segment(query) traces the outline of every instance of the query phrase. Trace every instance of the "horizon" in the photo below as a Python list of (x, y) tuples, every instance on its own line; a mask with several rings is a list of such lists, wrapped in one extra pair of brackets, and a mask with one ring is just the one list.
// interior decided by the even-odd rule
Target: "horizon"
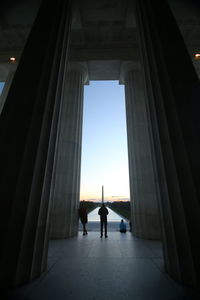
[[(105, 202), (105, 199), (103, 203), (105, 204), (106, 203), (113, 203), (118, 202), (116, 203), (122, 202), (122, 203), (126, 202), (130, 202), (130, 200), (124, 201), (116, 200), (118, 201), (108, 201), (106, 200)], [(98, 200), (100, 201), (85, 200), (80, 200), (80, 202), (94, 202), (92, 203), (96, 202), (94, 203), (100, 203), (101, 205), (102, 201)]]

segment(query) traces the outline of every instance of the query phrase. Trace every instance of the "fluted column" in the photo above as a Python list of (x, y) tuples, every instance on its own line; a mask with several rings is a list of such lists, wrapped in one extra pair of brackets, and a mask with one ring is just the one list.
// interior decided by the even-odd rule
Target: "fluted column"
[(67, 65), (71, 18), (71, 9), (70, 2), (66, 0), (59, 0), (55, 2), (43, 0), (32, 28), (23, 52), (5, 103), (0, 119), (0, 196), (2, 200), (0, 213), (1, 245), (0, 249), (1, 253), (0, 284), (5, 287), (14, 287), (25, 283), (38, 276), (45, 270), (47, 258), (50, 201), (49, 200), (54, 152), (61, 95), (63, 84), (63, 75)]
[(150, 132), (151, 128), (148, 122), (146, 104), (144, 81), (141, 70), (139, 65), (135, 65), (131, 62), (127, 62), (122, 65), (122, 75), (125, 86), (126, 112), (127, 118), (128, 153), (129, 159), (129, 167), (130, 187), (133, 233), (137, 237), (149, 239), (160, 239), (160, 227), (158, 205), (158, 197), (156, 187), (156, 180), (154, 172), (152, 152), (150, 140)]
[(84, 84), (87, 78), (87, 73), (85, 67), (79, 63), (70, 63), (66, 78), (65, 79), (65, 89), (62, 98), (62, 104), (60, 114), (59, 127), (57, 139), (57, 143), (56, 156), (54, 166), (54, 181), (52, 191), (52, 200), (53, 202), (51, 216), (51, 239), (60, 239), (70, 237), (77, 234), (78, 216), (77, 212), (78, 210), (80, 195), (80, 178), (81, 156), (82, 132), (83, 104), (83, 98)]
[(200, 130), (199, 122), (200, 108), (199, 102), (200, 96), (200, 83), (181, 34), (172, 13), (166, 0), (161, 1), (151, 0), (136, 0), (136, 8), (137, 26), (148, 95), (149, 111), (153, 129), (153, 137), (160, 192), (160, 201), (163, 229), (163, 239), (165, 263), (166, 269), (173, 278), (185, 284), (200, 287), (200, 246), (199, 242), (200, 230)]

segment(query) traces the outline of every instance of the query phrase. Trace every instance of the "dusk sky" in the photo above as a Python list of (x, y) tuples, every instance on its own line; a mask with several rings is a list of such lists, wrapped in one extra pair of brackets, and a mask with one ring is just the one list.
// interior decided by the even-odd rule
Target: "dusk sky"
[(124, 86), (118, 84), (118, 81), (90, 81), (90, 85), (85, 86), (84, 98), (83, 129), (82, 159), (81, 182), (81, 200), (100, 200), (102, 185), (104, 185), (104, 192), (105, 200), (113, 201), (120, 200), (129, 200), (129, 185), (128, 166), (127, 143), (125, 108), (125, 101)]
[[(129, 187), (128, 166), (127, 143), (125, 108), (125, 103), (124, 86), (118, 84), (118, 81), (90, 81), (90, 85), (84, 87), (84, 93), (83, 133), (82, 154), (81, 179), (81, 189), (80, 200), (88, 200), (97, 201), (101, 199), (102, 184), (104, 186), (104, 193), (105, 201), (129, 200)], [(0, 83), (0, 93), (2, 88), (2, 83)]]

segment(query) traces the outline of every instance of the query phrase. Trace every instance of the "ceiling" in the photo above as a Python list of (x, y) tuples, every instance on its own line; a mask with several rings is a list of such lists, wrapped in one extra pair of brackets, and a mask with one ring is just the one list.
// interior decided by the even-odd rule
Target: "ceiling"
[[(119, 79), (120, 66), (122, 62), (127, 60), (138, 61), (139, 56), (135, 17), (134, 14), (133, 1), (129, 0), (78, 0), (73, 1), (74, 11), (71, 34), (70, 60), (84, 62), (87, 64), (90, 80), (115, 80)], [(22, 51), (38, 10), (41, 0), (2, 0), (0, 12), (0, 81), (5, 79), (9, 65), (9, 57), (14, 56), (19, 60)], [(200, 6), (197, 1), (191, 0), (170, 0), (169, 3), (179, 26), (196, 69), (200, 76), (200, 61), (193, 61), (193, 55), (195, 52), (200, 51)]]

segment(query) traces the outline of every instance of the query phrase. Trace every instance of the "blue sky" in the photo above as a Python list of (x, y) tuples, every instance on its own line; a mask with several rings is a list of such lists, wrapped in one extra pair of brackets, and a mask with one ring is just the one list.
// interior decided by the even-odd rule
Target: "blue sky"
[[(97, 201), (101, 199), (101, 195), (102, 185), (104, 185), (104, 192), (105, 200), (113, 201), (120, 200), (129, 200), (129, 186), (128, 165), (127, 142), (125, 107), (125, 101), (124, 86), (118, 84), (118, 81), (90, 81), (90, 85), (84, 87), (84, 102), (83, 125), (81, 180), (81, 187), (80, 200), (92, 200)], [(3, 83), (0, 83), (0, 94), (2, 87)]]
[(104, 184), (104, 190), (105, 200), (129, 200), (129, 185), (128, 166), (127, 143), (125, 108), (125, 103), (124, 86), (118, 84), (118, 81), (90, 81), (90, 85), (85, 86), (84, 93), (83, 133), (82, 156), (81, 181), (81, 200), (99, 200), (101, 197), (101, 188)]
[(0, 94), (1, 94), (3, 87), (4, 83), (2, 82), (0, 82)]

